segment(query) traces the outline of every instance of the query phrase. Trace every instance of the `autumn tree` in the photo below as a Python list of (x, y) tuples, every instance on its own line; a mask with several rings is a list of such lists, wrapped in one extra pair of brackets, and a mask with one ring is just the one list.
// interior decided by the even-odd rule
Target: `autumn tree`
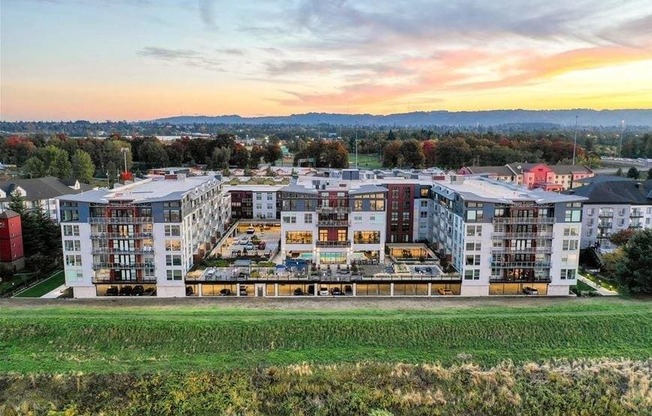
[(280, 144), (272, 144), (270, 143), (264, 147), (265, 152), (263, 156), (264, 161), (274, 166), (276, 161), (282, 158), (283, 154)]
[(417, 140), (411, 139), (413, 140), (407, 140), (402, 142), (400, 148), (400, 153), (403, 159), (402, 167), (415, 168), (419, 168), (423, 167), (425, 158), (422, 148), (420, 144)]

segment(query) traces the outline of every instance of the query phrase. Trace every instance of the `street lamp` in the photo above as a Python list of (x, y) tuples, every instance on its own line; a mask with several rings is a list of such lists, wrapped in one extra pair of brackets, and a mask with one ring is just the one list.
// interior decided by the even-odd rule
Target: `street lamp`
[(126, 175), (127, 171), (127, 152), (130, 150), (127, 148), (121, 148), (121, 152), (123, 153), (124, 161), (124, 172)]

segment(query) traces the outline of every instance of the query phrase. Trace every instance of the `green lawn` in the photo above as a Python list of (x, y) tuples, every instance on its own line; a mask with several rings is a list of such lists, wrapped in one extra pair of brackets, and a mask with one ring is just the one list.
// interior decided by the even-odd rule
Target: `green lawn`
[(358, 309), (354, 303), (320, 302), (320, 308), (292, 307), (293, 303), (264, 302), (230, 303), (226, 300), (197, 305), (192, 302), (167, 303), (163, 304), (134, 299), (133, 306), (113, 307), (111, 300), (89, 303), (68, 303), (48, 302), (35, 307), (7, 301), (0, 304), (0, 346), (3, 372), (136, 372), (240, 369), (302, 363), (321, 364), (367, 362), (408, 363), (440, 362), (449, 365), (463, 355), (482, 365), (493, 365), (507, 359), (518, 363), (556, 358), (624, 357), (644, 360), (652, 355), (652, 302), (616, 299), (568, 299), (560, 302), (538, 301), (468, 306), (475, 301), (460, 299), (456, 302), (422, 302), (420, 308), (402, 309)]
[(65, 283), (65, 276), (63, 271), (59, 271), (54, 274), (50, 277), (45, 280), (18, 294), (16, 297), (30, 297), (37, 298), (42, 296), (48, 293), (57, 288)]
[[(382, 160), (380, 159), (378, 154), (358, 154), (358, 167), (368, 169), (375, 169), (382, 168)], [(350, 167), (355, 167), (355, 153), (353, 152), (349, 154), (349, 163)]]

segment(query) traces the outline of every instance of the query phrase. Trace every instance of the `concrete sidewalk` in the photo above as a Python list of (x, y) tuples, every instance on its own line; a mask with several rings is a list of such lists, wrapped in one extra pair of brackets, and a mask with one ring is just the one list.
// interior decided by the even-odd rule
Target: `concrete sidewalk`
[(583, 276), (578, 274), (577, 279), (588, 285), (596, 290), (600, 296), (619, 296), (618, 292), (612, 291), (602, 287)]
[(63, 285), (42, 296), (41, 298), (47, 298), (51, 299), (54, 298), (58, 298), (66, 288), (66, 287), (67, 286)]

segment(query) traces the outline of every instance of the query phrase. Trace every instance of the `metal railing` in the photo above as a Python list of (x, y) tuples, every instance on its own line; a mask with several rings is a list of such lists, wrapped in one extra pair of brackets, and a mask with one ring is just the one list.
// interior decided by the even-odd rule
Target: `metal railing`
[(494, 217), (493, 222), (497, 224), (555, 224), (555, 217)]
[(551, 239), (553, 236), (552, 232), (547, 231), (543, 232), (493, 232), (492, 237), (500, 239)]
[(338, 206), (334, 207), (328, 206), (322, 206), (320, 205), (315, 209), (319, 212), (325, 212), (323, 213), (330, 212), (339, 212), (346, 213), (350, 212), (351, 208), (347, 206)]
[(551, 277), (539, 278), (521, 278), (519, 279), (501, 276), (490, 276), (489, 282), (492, 283), (551, 283)]
[(152, 217), (89, 217), (89, 223), (94, 224), (129, 224), (152, 223)]
[(380, 238), (376, 239), (359, 239), (361, 240), (354, 239), (354, 244), (380, 244)]
[(154, 254), (154, 251), (152, 247), (147, 247), (131, 249), (112, 248), (105, 247), (92, 248), (92, 254), (150, 254)]
[(91, 239), (129, 239), (150, 238), (154, 237), (152, 232), (143, 232), (141, 233), (132, 233), (129, 235), (118, 233), (95, 233), (91, 234)]
[(316, 244), (317, 247), (350, 247), (351, 245), (351, 241), (322, 241), (318, 240)]
[(548, 246), (549, 247), (529, 247), (525, 248), (509, 247), (492, 247), (492, 253), (511, 253), (515, 254), (524, 253), (544, 253), (546, 254), (551, 253), (553, 248)]
[(549, 261), (530, 262), (512, 261), (491, 261), (491, 268), (547, 268), (551, 267), (551, 262)]
[(318, 220), (317, 223), (318, 226), (333, 227), (349, 227), (351, 224), (351, 222), (347, 220)]
[(95, 284), (139, 284), (143, 283), (148, 284), (157, 283), (156, 277), (151, 277), (147, 276), (149, 277), (144, 277), (131, 279), (127, 280), (123, 279), (119, 280), (115, 278), (105, 277), (107, 278), (100, 277), (96, 277), (92, 278), (92, 283)]
[(135, 269), (154, 268), (154, 264), (140, 263), (123, 264), (117, 263), (105, 263), (94, 263), (92, 267), (94, 270), (101, 269)]

